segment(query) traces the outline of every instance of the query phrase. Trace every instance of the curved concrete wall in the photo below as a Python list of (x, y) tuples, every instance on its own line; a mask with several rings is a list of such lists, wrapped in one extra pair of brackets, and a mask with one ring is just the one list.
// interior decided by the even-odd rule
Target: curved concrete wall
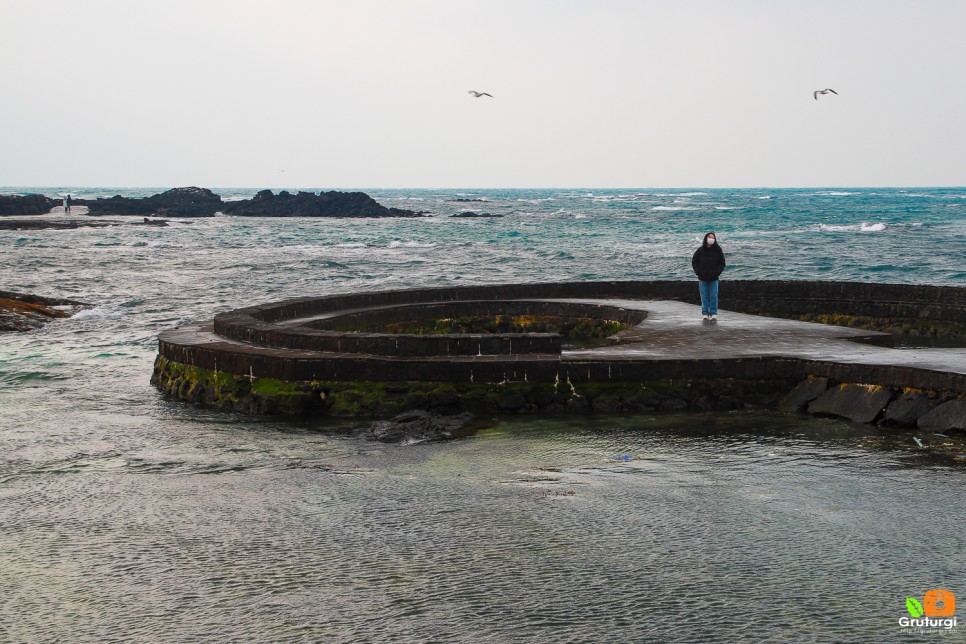
[[(456, 382), (569, 378), (573, 381), (694, 377), (797, 378), (813, 375), (848, 381), (966, 392), (966, 376), (899, 366), (869, 366), (780, 358), (717, 360), (663, 360), (632, 363), (560, 361), (559, 338), (536, 334), (514, 334), (510, 337), (475, 335), (462, 339), (438, 336), (415, 348), (398, 349), (399, 338), (390, 334), (344, 334), (278, 323), (329, 312), (429, 302), (524, 298), (569, 298), (616, 297), (699, 301), (695, 281), (625, 282), (501, 285), (363, 293), (299, 299), (251, 307), (217, 315), (212, 326), (216, 335), (247, 344), (210, 342), (201, 344), (180, 342), (176, 337), (162, 334), (158, 353), (171, 361), (227, 372), (290, 380), (326, 378), (379, 381), (430, 380)], [(733, 281), (722, 283), (723, 308), (747, 312), (793, 315), (816, 313), (834, 313), (915, 317), (963, 322), (966, 318), (966, 288), (831, 282)], [(442, 350), (433, 344), (465, 341), (466, 346)], [(350, 335), (355, 345), (353, 353), (342, 347)], [(332, 351), (323, 356), (302, 349)], [(512, 356), (504, 343), (513, 342)]]
[[(557, 397), (569, 390), (568, 405), (581, 398), (574, 390), (623, 391), (640, 383), (689, 383), (739, 380), (747, 385), (741, 399), (750, 397), (756, 387), (771, 395), (808, 379), (893, 388), (889, 396), (901, 396), (909, 388), (925, 390), (936, 400), (966, 397), (966, 372), (913, 366), (774, 356), (753, 357), (648, 359), (625, 356), (561, 355), (560, 337), (554, 334), (455, 334), (444, 336), (338, 332), (319, 328), (321, 317), (396, 320), (418, 316), (488, 311), (568, 314), (637, 323), (646, 315), (643, 300), (674, 300), (699, 303), (695, 281), (622, 282), (502, 285), (362, 293), (298, 299), (221, 313), (210, 325), (194, 325), (162, 332), (153, 383), (182, 399), (216, 401), (255, 410), (254, 403), (231, 402), (236, 388), (261, 381), (273, 390), (290, 383), (310, 405), (329, 404), (337, 389), (372, 382), (393, 393), (436, 383), (466, 389), (470, 396), (480, 387), (542, 387)], [(966, 288), (833, 282), (726, 281), (721, 284), (722, 309), (781, 317), (835, 314), (948, 322), (960, 333), (966, 320)], [(610, 299), (609, 303), (506, 301), (543, 299)], [(263, 403), (280, 397), (262, 392)], [(534, 398), (535, 409), (545, 404)]]
[[(745, 313), (757, 313), (777, 316), (833, 313), (876, 316), (917, 317), (948, 321), (966, 321), (966, 288), (946, 286), (809, 281), (765, 280), (723, 280), (720, 287), (722, 308)], [(430, 302), (535, 298), (574, 298), (619, 297), (642, 299), (667, 299), (696, 303), (700, 302), (696, 280), (682, 281), (617, 281), (491, 285), (369, 292), (346, 295), (302, 298), (245, 308), (216, 316), (216, 332), (222, 334), (219, 324), (246, 315), (263, 322), (275, 322), (340, 310)]]

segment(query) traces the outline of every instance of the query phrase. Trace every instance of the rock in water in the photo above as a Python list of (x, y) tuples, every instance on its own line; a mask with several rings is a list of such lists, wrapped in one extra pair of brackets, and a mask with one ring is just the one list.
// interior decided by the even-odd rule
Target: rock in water
[(960, 399), (954, 399), (937, 406), (928, 413), (918, 419), (918, 427), (935, 431), (951, 431), (966, 432), (966, 400)]
[(15, 331), (27, 331), (39, 328), (48, 322), (56, 318), (65, 318), (88, 305), (74, 300), (55, 298), (50, 298), (34, 295), (0, 291), (0, 332)]
[(42, 195), (36, 194), (24, 195), (26, 196), (10, 195), (0, 195), (0, 216), (23, 215), (36, 215), (48, 213), (59, 202)]
[(450, 439), (469, 424), (473, 417), (469, 412), (453, 416), (445, 416), (421, 410), (414, 410), (400, 414), (389, 420), (375, 422), (368, 430), (369, 436), (373, 439), (382, 442), (392, 443), (434, 441)]
[(415, 217), (421, 215), (417, 212), (383, 206), (363, 192), (341, 192), (335, 191), (316, 193), (301, 191), (294, 195), (286, 191), (281, 191), (276, 195), (270, 190), (262, 190), (249, 200), (226, 202), (222, 210), (226, 215), (270, 217)]
[(129, 198), (118, 195), (107, 199), (102, 198), (85, 201), (91, 215), (104, 215), (123, 216), (127, 215), (144, 216), (153, 215), (175, 217), (209, 217), (222, 210), (224, 205), (219, 195), (214, 194), (211, 190), (195, 187), (184, 187), (170, 190), (144, 198)]

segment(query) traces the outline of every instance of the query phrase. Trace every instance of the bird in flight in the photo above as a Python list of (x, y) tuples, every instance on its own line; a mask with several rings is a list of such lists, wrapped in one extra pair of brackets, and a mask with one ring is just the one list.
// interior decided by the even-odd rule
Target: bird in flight
[(490, 94), (486, 92), (480, 92), (472, 90), (469, 90), (468, 93), (473, 95), (475, 98), (479, 98), (483, 96), (492, 97), (490, 98), (494, 97)]
[(829, 92), (830, 92), (837, 95), (837, 93), (834, 89), (828, 88), (821, 90), (817, 90), (813, 92), (813, 96), (816, 101), (817, 99), (819, 94), (823, 94), (823, 95)]

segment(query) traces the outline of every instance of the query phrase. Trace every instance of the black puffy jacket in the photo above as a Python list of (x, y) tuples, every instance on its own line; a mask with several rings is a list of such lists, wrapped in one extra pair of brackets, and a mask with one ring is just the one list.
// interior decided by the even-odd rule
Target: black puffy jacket
[(700, 280), (705, 281), (711, 281), (717, 279), (723, 271), (726, 265), (724, 254), (722, 250), (718, 244), (708, 247), (702, 244), (695, 252), (692, 258), (692, 268)]

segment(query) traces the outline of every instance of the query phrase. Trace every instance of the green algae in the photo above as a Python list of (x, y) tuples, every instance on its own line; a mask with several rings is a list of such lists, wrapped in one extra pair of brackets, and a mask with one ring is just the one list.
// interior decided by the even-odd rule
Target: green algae
[(368, 323), (364, 321), (344, 322), (331, 326), (332, 330), (344, 332), (367, 332), (426, 335), (520, 333), (555, 333), (574, 340), (594, 338), (604, 338), (631, 327), (629, 323), (595, 318), (546, 315), (511, 315), (477, 316), (468, 315), (425, 320), (414, 320), (377, 324)]
[(230, 374), (174, 362), (159, 356), (151, 382), (169, 397), (238, 411), (292, 415), (308, 414), (343, 417), (390, 417), (405, 411), (417, 409), (453, 413), (463, 411), (483, 413), (553, 413), (705, 409), (731, 409), (772, 406), (795, 384), (779, 380), (690, 379), (645, 381), (543, 382), (506, 381), (494, 383), (326, 381), (294, 381)]
[(966, 340), (966, 323), (957, 321), (922, 318), (882, 317), (841, 314), (835, 313), (802, 314), (796, 318), (804, 321), (876, 331), (897, 335), (919, 337), (933, 337)]

